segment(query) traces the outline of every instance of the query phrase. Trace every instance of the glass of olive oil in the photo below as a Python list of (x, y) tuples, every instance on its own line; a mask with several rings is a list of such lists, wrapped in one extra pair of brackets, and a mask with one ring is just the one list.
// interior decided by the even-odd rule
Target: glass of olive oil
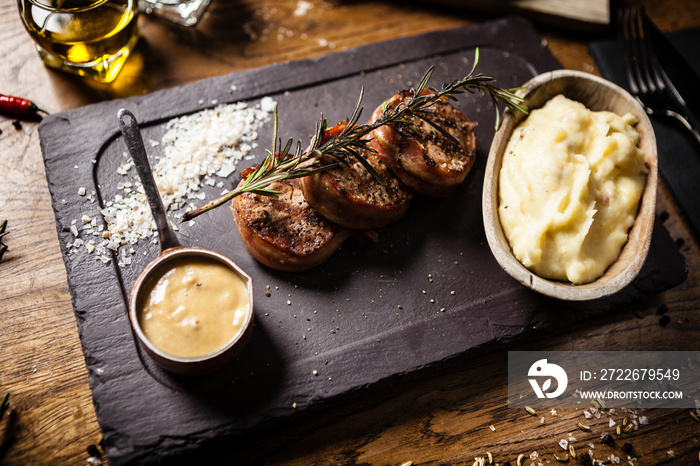
[(52, 68), (95, 79), (100, 82), (108, 83), (114, 80), (137, 42), (139, 36), (137, 24), (138, 9), (137, 0), (17, 0), (21, 17), (27, 30), (36, 43), (37, 50), (44, 63)]

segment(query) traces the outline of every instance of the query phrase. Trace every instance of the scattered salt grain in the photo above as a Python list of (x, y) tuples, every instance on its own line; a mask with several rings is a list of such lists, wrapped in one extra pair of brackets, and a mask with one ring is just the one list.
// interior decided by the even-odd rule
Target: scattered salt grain
[[(160, 141), (151, 141), (151, 146), (159, 148), (162, 152), (154, 157), (155, 161), (152, 167), (153, 174), (166, 210), (171, 212), (185, 207), (195, 201), (199, 203), (205, 199), (205, 193), (200, 190), (202, 185), (223, 187), (223, 181), (216, 182), (212, 177), (226, 178), (235, 172), (238, 163), (256, 147), (257, 132), (268, 120), (277, 103), (270, 97), (264, 97), (258, 106), (250, 106), (243, 102), (222, 105), (170, 120), (165, 127), (165, 132)], [(112, 240), (103, 246), (117, 253), (119, 245), (127, 244), (134, 245), (140, 240), (155, 239), (155, 227), (142, 185), (138, 179), (128, 179), (118, 184), (118, 188), (122, 193), (105, 202), (105, 207), (101, 212), (106, 222)], [(117, 168), (117, 174), (128, 176), (133, 163), (128, 159)], [(126, 266), (131, 261), (122, 256), (119, 263)], [(94, 220), (83, 215), (83, 223), (90, 223)], [(101, 245), (96, 248), (101, 255), (104, 251)]]
[(123, 162), (117, 169), (117, 173), (121, 175), (127, 175), (128, 172), (132, 165), (131, 162)]
[(559, 444), (560, 447), (565, 450), (569, 450), (568, 449), (569, 442), (565, 439), (561, 439), (558, 444)]
[(272, 113), (273, 112), (276, 105), (277, 105), (276, 101), (270, 97), (265, 96), (261, 100), (260, 105), (260, 109), (264, 112), (268, 113)]
[(293, 15), (298, 17), (303, 16), (305, 16), (308, 12), (310, 10), (313, 8), (313, 4), (311, 2), (303, 0), (300, 0), (297, 4), (296, 8), (293, 13)]

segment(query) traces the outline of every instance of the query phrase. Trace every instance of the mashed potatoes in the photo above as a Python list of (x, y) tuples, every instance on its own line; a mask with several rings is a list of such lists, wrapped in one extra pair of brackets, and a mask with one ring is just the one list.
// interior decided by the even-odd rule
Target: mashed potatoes
[(553, 98), (543, 108), (532, 111), (526, 120), (515, 129), (504, 154), (499, 187), (499, 217), (506, 236), (517, 259), (539, 276), (579, 284), (591, 282), (601, 276), (616, 259), (627, 240), (628, 229), (634, 224), (647, 173), (642, 153), (637, 146), (639, 135), (634, 126), (637, 122), (633, 115), (619, 116), (609, 112), (592, 112), (580, 103), (572, 101), (560, 95)]

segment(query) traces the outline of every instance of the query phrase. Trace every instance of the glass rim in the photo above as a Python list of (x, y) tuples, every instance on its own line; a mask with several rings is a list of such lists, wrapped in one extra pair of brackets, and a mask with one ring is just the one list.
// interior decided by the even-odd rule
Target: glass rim
[(85, 5), (78, 6), (64, 7), (52, 5), (52, 0), (26, 0), (30, 3), (40, 8), (51, 11), (56, 12), (69, 12), (84, 11), (92, 9), (102, 5), (103, 4), (108, 2), (110, 0), (93, 0), (85, 1)]

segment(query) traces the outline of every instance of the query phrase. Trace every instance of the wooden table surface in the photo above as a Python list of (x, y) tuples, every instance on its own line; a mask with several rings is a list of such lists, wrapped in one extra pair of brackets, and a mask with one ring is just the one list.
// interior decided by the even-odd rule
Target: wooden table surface
[[(606, 460), (612, 454), (628, 461), (622, 445), (631, 443), (639, 464), (700, 464), (700, 424), (692, 419), (688, 409), (645, 410), (649, 423), (605, 446), (599, 436), (610, 431), (608, 416), (590, 421), (591, 432), (577, 431), (576, 422), (583, 419), (581, 410), (566, 409), (534, 415), (506, 407), (507, 381), (505, 372), (506, 351), (474, 359), (457, 362), (388, 392), (372, 393), (292, 423), (244, 445), (232, 445), (223, 452), (211, 452), (225, 463), (322, 464), (470, 464), (490, 452), (500, 464), (537, 451), (543, 464), (556, 464), (553, 454), (564, 454), (557, 442), (573, 433), (577, 452), (589, 451), (592, 442), (596, 458)], [(35, 122), (23, 122), (18, 130), (11, 118), (0, 115), (0, 220), (7, 219), (10, 233), (3, 239), (9, 248), (0, 265), (0, 396), (9, 390), (11, 411), (0, 423), (0, 434), (15, 438), (4, 453), (4, 464), (86, 465), (89, 446), (99, 444), (101, 436), (93, 405), (58, 240)], [(121, 75), (113, 85), (98, 85), (45, 69), (21, 23), (15, 0), (0, 0), (0, 36), (1, 42), (0, 93), (26, 96), (53, 113), (99, 101), (149, 92), (209, 77), (283, 61), (310, 57), (373, 42), (475, 23), (494, 16), (420, 2), (309, 0), (311, 7), (302, 15), (294, 15), (298, 0), (214, 0), (197, 31), (183, 31), (145, 17), (140, 18), (143, 39)], [(659, 187), (658, 213), (689, 264), (689, 277), (682, 285), (598, 319), (521, 344), (512, 349), (553, 350), (700, 350), (700, 256), (697, 242), (664, 186)], [(564, 67), (598, 73), (586, 47), (595, 36), (538, 25), (538, 31)], [(700, 25), (699, 0), (644, 0), (650, 18), (664, 31)]]

